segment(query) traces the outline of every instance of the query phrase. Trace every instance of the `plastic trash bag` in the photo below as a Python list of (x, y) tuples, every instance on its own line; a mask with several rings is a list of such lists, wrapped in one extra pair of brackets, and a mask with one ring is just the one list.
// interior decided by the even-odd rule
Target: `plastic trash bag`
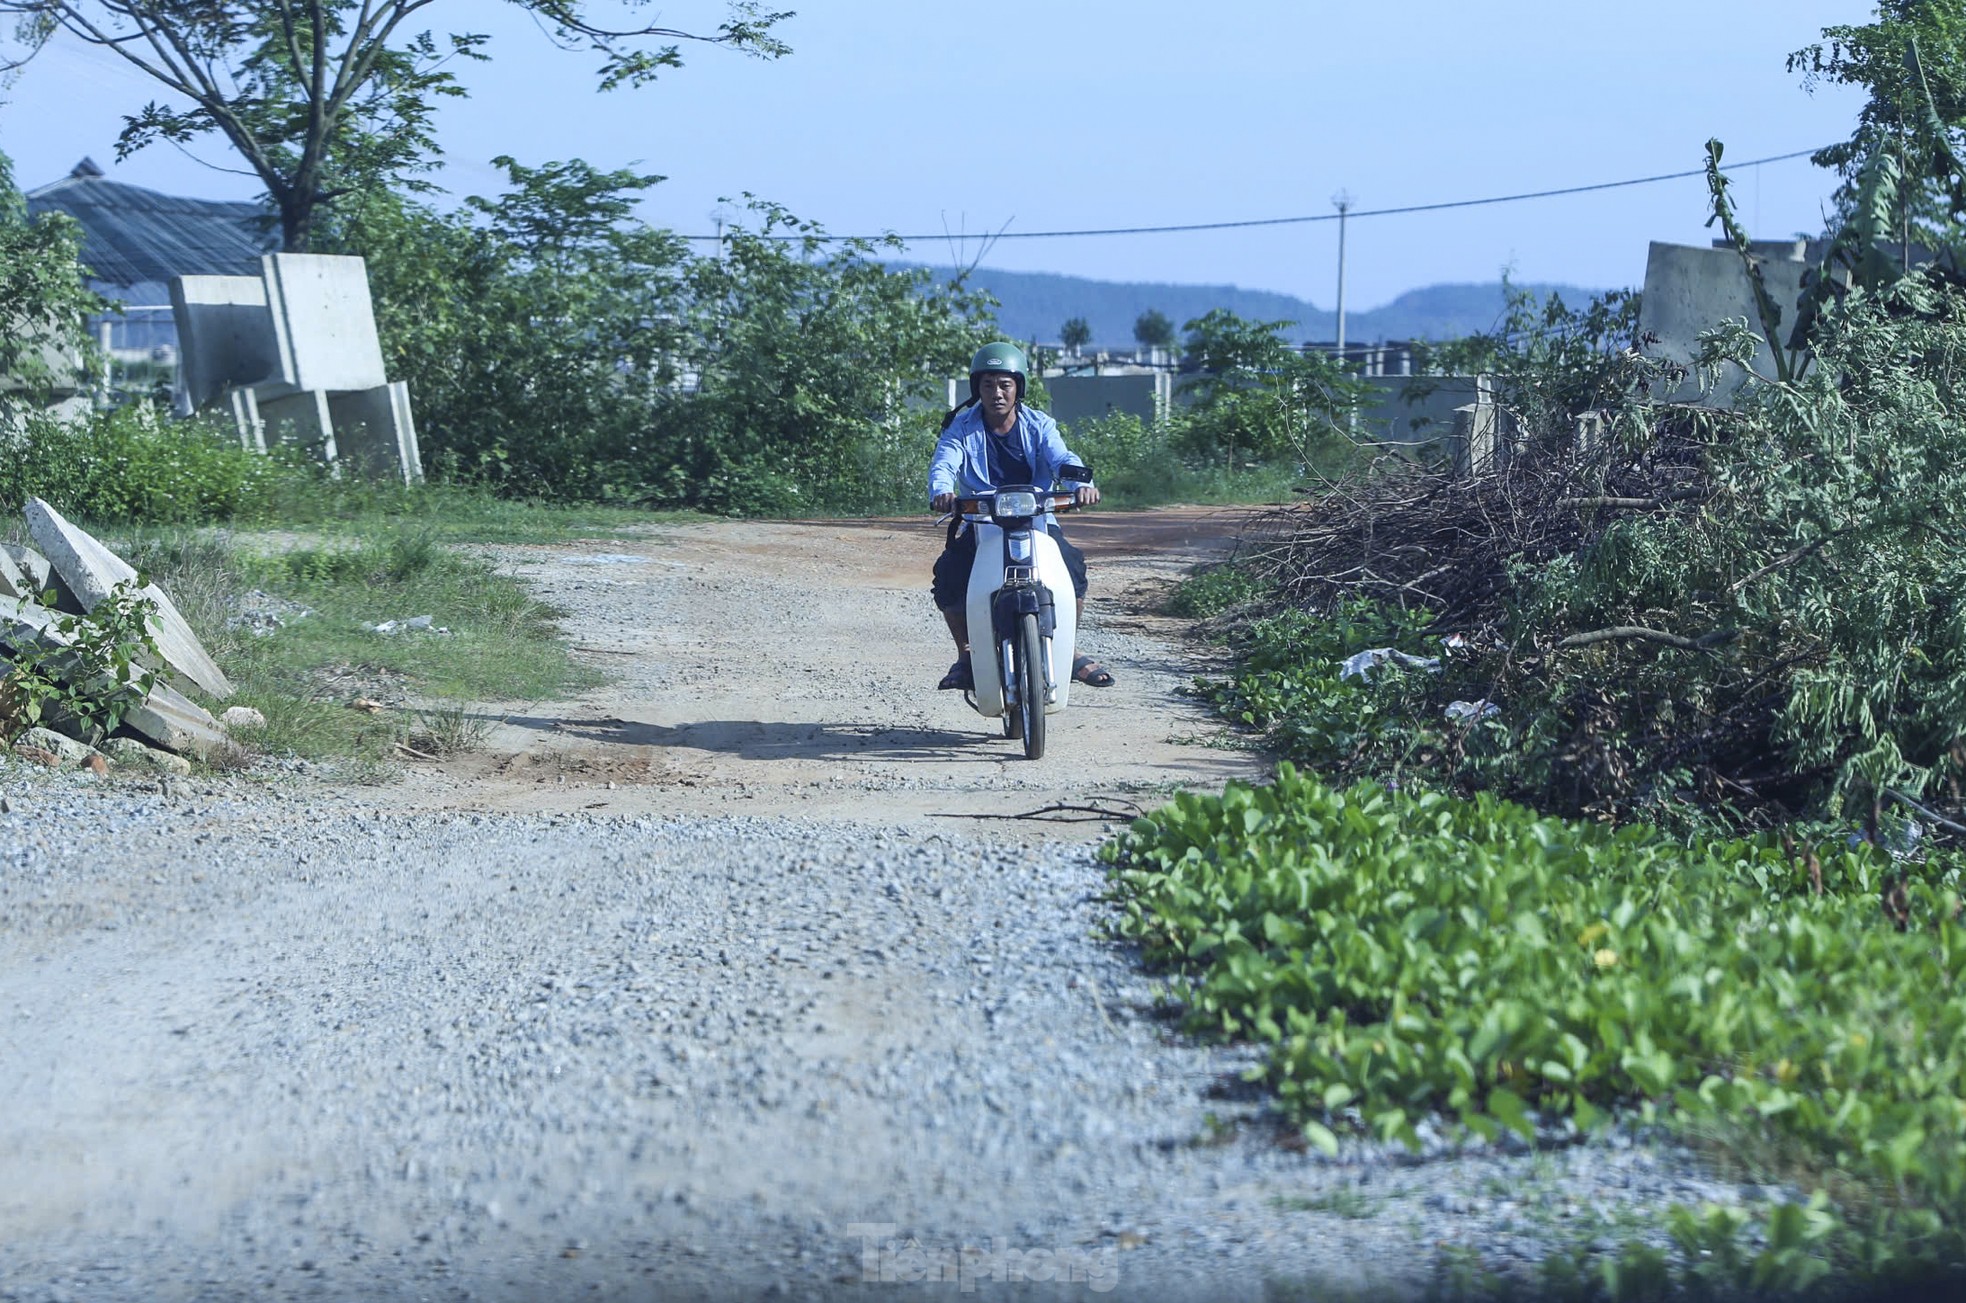
[(1371, 670), (1389, 662), (1405, 667), (1437, 672), (1441, 666), (1438, 658), (1416, 656), (1388, 647), (1361, 651), (1343, 661), (1340, 667), (1340, 680), (1356, 678), (1369, 682)]

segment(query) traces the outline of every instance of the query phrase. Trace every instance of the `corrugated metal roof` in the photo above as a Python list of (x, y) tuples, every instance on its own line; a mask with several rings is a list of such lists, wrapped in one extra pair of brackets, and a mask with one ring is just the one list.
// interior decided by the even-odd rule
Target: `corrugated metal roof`
[(96, 281), (122, 286), (165, 281), (176, 275), (257, 275), (262, 254), (278, 248), (277, 228), (269, 225), (265, 209), (256, 203), (174, 197), (108, 179), (86, 158), (67, 178), (27, 193), (29, 214), (59, 211), (77, 220), (84, 232), (83, 259)]

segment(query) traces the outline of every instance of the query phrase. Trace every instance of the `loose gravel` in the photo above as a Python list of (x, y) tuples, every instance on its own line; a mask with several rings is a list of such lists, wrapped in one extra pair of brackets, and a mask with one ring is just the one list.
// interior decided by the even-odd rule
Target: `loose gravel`
[(1336, 1160), (1297, 1150), (1241, 1076), (1253, 1053), (1185, 1039), (1126, 948), (1100, 938), (1102, 874), (1091, 850), (792, 818), (399, 813), (305, 780), (133, 786), (0, 765), (0, 1174), (0, 1299), (944, 1298), (964, 1290), (1038, 1297), (1221, 1299), (1373, 1288), (1404, 1298), (1462, 1254), (1507, 1271), (1567, 1244), (1611, 1246), (1620, 1225), (1674, 1202), (1739, 1201), (1772, 1193), (1711, 1180), (1686, 1154), (1624, 1134), (1540, 1152), (1349, 1149)]

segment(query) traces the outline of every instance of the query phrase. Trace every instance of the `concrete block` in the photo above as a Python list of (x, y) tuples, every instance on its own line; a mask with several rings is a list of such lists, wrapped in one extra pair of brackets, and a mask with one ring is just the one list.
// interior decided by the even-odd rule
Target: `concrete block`
[(180, 372), (178, 410), (186, 415), (217, 399), (226, 389), (280, 381), (286, 378), (264, 279), (250, 276), (186, 276), (171, 279), (170, 296), (179, 340)]
[[(1698, 354), (1698, 334), (1732, 318), (1743, 318), (1756, 336), (1764, 333), (1749, 278), (1735, 249), (1676, 245), (1654, 242), (1649, 247), (1639, 326), (1641, 334), (1657, 337), (1645, 346), (1647, 354), (1690, 366)], [(1809, 264), (1789, 256), (1756, 258), (1768, 292), (1781, 311), (1777, 340), (1763, 341), (1752, 364), (1764, 377), (1776, 374), (1773, 348), (1784, 344), (1795, 323), (1802, 278)], [(1731, 364), (1724, 368), (1714, 391), (1703, 400), (1715, 405), (1726, 406), (1746, 382), (1746, 373)], [(1691, 376), (1670, 398), (1676, 402), (1702, 401), (1697, 376)]]
[(1480, 401), (1455, 409), (1452, 431), (1447, 440), (1455, 476), (1464, 477), (1493, 473), (1505, 469), (1510, 462), (1513, 449), (1509, 427), (1499, 407), (1492, 402)]
[(209, 712), (161, 682), (153, 687), (148, 699), (124, 718), (123, 726), (153, 744), (166, 750), (202, 759), (228, 740)]
[(330, 395), (329, 402), (338, 456), (366, 475), (412, 483), (422, 480), (420, 456), (406, 382), (399, 381), (374, 388)]
[(263, 446), (290, 445), (300, 447), (326, 464), (332, 465), (339, 458), (329, 394), (322, 390), (308, 390), (270, 398), (263, 392), (256, 397), (256, 408), (261, 425)]
[(20, 545), (0, 545), (0, 554), (5, 554), (28, 580), (29, 590), (25, 595), (33, 597), (46, 590), (51, 578), (51, 568), (45, 557), (31, 549)]
[(56, 648), (69, 645), (69, 640), (54, 627), (60, 614), (29, 600), (16, 598), (11, 600), (0, 600), (0, 646), (21, 650), (33, 648)]
[(32, 583), (23, 569), (7, 551), (0, 551), (0, 598), (26, 598), (38, 601), (39, 590), (33, 588)]
[(298, 389), (346, 391), (371, 389), (387, 383), (364, 262), (360, 257), (278, 253), (263, 256), (264, 279), (281, 361), (281, 377)]
[[(34, 539), (46, 553), (53, 568), (88, 610), (93, 610), (117, 585), (132, 582), (137, 578), (135, 571), (88, 533), (68, 522), (44, 501), (31, 497), (24, 506), (24, 515)], [(153, 583), (140, 591), (157, 605), (149, 627), (167, 671), (219, 698), (231, 695), (232, 686), (211, 658), (167, 595)]]

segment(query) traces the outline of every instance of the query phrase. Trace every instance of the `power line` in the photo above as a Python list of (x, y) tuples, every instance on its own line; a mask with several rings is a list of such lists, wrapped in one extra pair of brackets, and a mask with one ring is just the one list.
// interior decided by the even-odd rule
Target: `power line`
[[(1003, 231), (992, 238), (1017, 240), (1142, 235), (1215, 231), (1338, 221), (1337, 212), (1290, 217), (1169, 225), (1025, 232)], [(1413, 205), (1349, 212), (1350, 219), (1408, 214), (1532, 200), (1636, 186), (1706, 175), (1702, 168), (1601, 183), (1482, 198)], [(884, 234), (859, 236), (772, 234), (766, 238), (795, 241), (812, 238), (824, 243), (860, 240), (876, 242), (890, 238)], [(1735, 169), (1793, 160), (1815, 154), (1819, 149), (1806, 149), (1732, 164)], [(947, 232), (930, 235), (906, 235), (895, 237), (906, 243), (947, 239)], [(693, 241), (715, 241), (722, 237), (696, 235), (681, 237)]]

